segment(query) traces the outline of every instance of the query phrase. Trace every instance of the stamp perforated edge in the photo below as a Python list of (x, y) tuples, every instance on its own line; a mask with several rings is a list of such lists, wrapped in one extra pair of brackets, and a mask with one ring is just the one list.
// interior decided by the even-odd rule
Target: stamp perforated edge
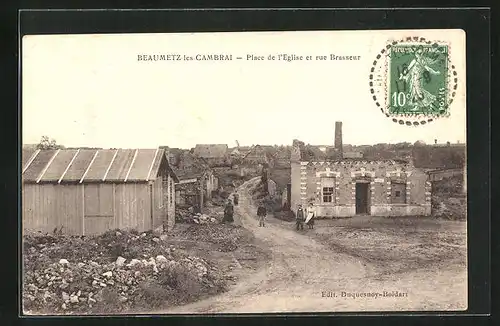
[[(450, 107), (456, 94), (458, 86), (458, 79), (456, 69), (451, 60), (451, 46), (444, 41), (433, 41), (429, 40), (424, 37), (412, 36), (408, 36), (397, 40), (389, 41), (386, 45), (377, 55), (370, 70), (369, 81), (370, 93), (375, 104), (387, 118), (391, 118), (393, 122), (403, 125), (414, 126), (424, 125), (433, 121), (436, 119), (450, 116)], [(414, 42), (415, 44), (448, 44), (448, 58), (447, 57), (448, 72), (446, 76), (447, 94), (447, 109), (444, 114), (434, 115), (428, 115), (420, 113), (416, 114), (411, 114), (407, 113), (403, 114), (390, 114), (388, 108), (381, 105), (380, 100), (377, 96), (374, 87), (373, 78), (379, 61), (383, 56), (387, 56), (392, 46), (402, 43), (406, 43), (409, 42)], [(386, 59), (384, 70), (384, 88), (383, 93), (385, 97), (383, 102), (387, 104), (387, 80), (388, 68)], [(452, 77), (452, 81), (448, 80)], [(423, 119), (419, 117), (424, 116)]]

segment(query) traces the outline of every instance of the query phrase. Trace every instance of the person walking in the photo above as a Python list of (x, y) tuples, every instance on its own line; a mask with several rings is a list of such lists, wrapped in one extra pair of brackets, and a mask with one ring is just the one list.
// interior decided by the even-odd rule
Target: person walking
[(296, 215), (296, 229), (299, 230), (299, 229), (302, 230), (304, 229), (304, 225), (305, 213), (303, 209), (301, 204), (299, 204), (298, 209)]
[(234, 208), (232, 204), (231, 200), (228, 200), (224, 210), (224, 217), (223, 221), (226, 222), (234, 222), (233, 216), (234, 212)]
[[(314, 207), (313, 203), (310, 203), (308, 208), (307, 209), (307, 217), (309, 218), (308, 222), (306, 223), (309, 229), (313, 229), (314, 227), (314, 222), (316, 215), (315, 207)], [(313, 215), (310, 218), (309, 217), (309, 215)]]
[(264, 227), (265, 225), (265, 218), (267, 214), (267, 210), (265, 206), (261, 203), (258, 208), (257, 213), (257, 215), (259, 219), (259, 227)]

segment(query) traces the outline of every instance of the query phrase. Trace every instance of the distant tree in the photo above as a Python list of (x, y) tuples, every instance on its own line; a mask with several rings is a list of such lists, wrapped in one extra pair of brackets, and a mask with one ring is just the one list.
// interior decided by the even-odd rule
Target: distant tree
[(414, 145), (415, 146), (424, 146), (426, 145), (424, 141), (420, 140), (419, 140), (415, 142)]
[(47, 136), (42, 136), (39, 144), (37, 144), (37, 149), (45, 150), (50, 149), (63, 149), (64, 147), (65, 146), (59, 145), (58, 145), (55, 139), (51, 139)]

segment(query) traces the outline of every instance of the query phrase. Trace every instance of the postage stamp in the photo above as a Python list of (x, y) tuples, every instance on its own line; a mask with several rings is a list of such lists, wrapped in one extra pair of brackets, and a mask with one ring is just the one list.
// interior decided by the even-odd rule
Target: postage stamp
[(456, 93), (457, 85), (455, 66), (451, 64), (449, 43), (432, 41), (419, 37), (408, 37), (397, 41), (390, 42), (377, 56), (371, 69), (370, 78), (370, 89), (376, 104), (386, 116), (391, 118), (396, 123), (414, 126), (426, 124), (438, 118), (449, 117), (451, 104)]

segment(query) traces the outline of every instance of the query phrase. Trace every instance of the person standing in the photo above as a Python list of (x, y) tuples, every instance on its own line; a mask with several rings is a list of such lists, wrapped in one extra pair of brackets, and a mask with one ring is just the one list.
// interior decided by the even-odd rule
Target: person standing
[(231, 201), (232, 200), (228, 200), (224, 210), (224, 217), (223, 221), (228, 222), (234, 222), (233, 216), (234, 212), (234, 208)]
[(257, 215), (259, 219), (259, 227), (264, 227), (265, 225), (265, 218), (267, 214), (267, 210), (265, 206), (261, 203), (258, 208), (257, 213)]
[(296, 229), (299, 230), (303, 230), (304, 228), (305, 213), (303, 209), (301, 204), (299, 204), (298, 209), (296, 215)]
[(239, 200), (239, 195), (236, 191), (233, 197), (234, 199), (234, 205), (237, 206), (238, 206)]
[(307, 209), (307, 215), (308, 217), (311, 213), (312, 215), (312, 216), (307, 223), (306, 223), (309, 229), (313, 229), (314, 227), (314, 222), (316, 215), (315, 207), (314, 207), (313, 203), (310, 203), (308, 208)]

